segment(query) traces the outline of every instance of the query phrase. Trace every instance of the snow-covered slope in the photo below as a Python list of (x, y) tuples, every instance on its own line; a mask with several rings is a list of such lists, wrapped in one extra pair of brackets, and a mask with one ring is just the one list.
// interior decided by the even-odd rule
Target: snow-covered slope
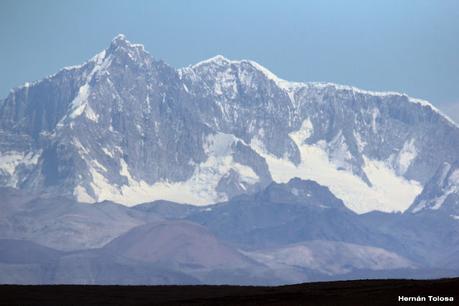
[(457, 162), (452, 164), (444, 163), (438, 170), (434, 176), (425, 186), (421, 194), (416, 199), (408, 211), (415, 214), (422, 212), (438, 212), (446, 214), (455, 219), (459, 220), (459, 163)]
[(111, 200), (128, 205), (160, 199), (200, 205), (223, 201), (242, 193), (251, 193), (265, 187), (272, 181), (285, 182), (294, 177), (314, 180), (329, 187), (351, 209), (360, 213), (372, 210), (403, 211), (409, 206), (442, 163), (456, 161), (459, 150), (459, 128), (427, 102), (396, 93), (369, 92), (352, 87), (326, 83), (301, 83), (282, 80), (256, 62), (245, 60), (234, 61), (218, 56), (181, 69), (175, 69), (155, 59), (140, 45), (130, 43), (122, 34), (111, 42), (110, 46), (82, 65), (65, 68), (56, 74), (13, 90), (0, 106), (0, 186), (11, 186), (25, 190), (63, 195), (88, 203)]

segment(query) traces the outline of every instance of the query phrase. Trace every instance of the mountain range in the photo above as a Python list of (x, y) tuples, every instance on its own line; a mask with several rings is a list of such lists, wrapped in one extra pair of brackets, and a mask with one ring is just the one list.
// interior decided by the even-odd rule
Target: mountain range
[(315, 280), (373, 277), (425, 277), (458, 275), (459, 233), (459, 127), (428, 102), (395, 92), (374, 92), (332, 83), (301, 83), (282, 80), (258, 63), (248, 60), (231, 60), (218, 56), (184, 68), (176, 69), (153, 57), (140, 45), (129, 42), (124, 35), (117, 35), (107, 48), (82, 65), (69, 67), (43, 79), (14, 89), (0, 103), (0, 271), (2, 283), (110, 283), (155, 284), (186, 283), (279, 284)]
[(285, 184), (272, 183), (262, 190), (251, 195), (240, 195), (227, 202), (202, 207), (159, 201), (129, 207), (109, 202), (83, 204), (64, 198), (35, 197), (31, 200), (28, 194), (11, 188), (3, 189), (2, 213), (0, 237), (0, 283), (51, 284), (65, 283), (85, 284), (239, 284), (274, 285), (322, 280), (393, 277), (426, 278), (453, 276), (458, 274), (457, 255), (459, 251), (459, 227), (456, 220), (437, 213), (393, 213), (377, 212), (358, 214), (350, 210), (325, 187), (313, 182), (295, 178)]

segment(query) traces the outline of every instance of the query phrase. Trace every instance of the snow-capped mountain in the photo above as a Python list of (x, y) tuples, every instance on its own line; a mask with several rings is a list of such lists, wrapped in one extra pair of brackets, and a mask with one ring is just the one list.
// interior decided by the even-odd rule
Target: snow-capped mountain
[(446, 214), (455, 219), (459, 219), (459, 162), (452, 163), (454, 164), (444, 163), (428, 183), (425, 186), (421, 194), (416, 199), (413, 204), (409, 209), (408, 212), (414, 213), (425, 212), (435, 212), (437, 211)]
[(188, 67), (175, 69), (155, 59), (140, 45), (131, 43), (122, 35), (118, 35), (109, 47), (82, 65), (65, 68), (56, 74), (13, 90), (0, 104), (0, 186), (8, 186), (41, 193), (64, 195), (88, 203), (109, 200), (128, 205), (160, 199), (200, 205), (224, 201), (236, 195), (260, 190), (273, 181), (284, 183), (295, 177), (314, 180), (327, 187), (351, 209), (360, 213), (372, 210), (405, 211), (443, 163), (452, 163), (457, 159), (459, 150), (459, 128), (428, 103), (402, 94), (370, 92), (351, 87), (325, 83), (295, 83), (282, 80), (255, 62), (246, 60), (234, 61), (218, 56)]

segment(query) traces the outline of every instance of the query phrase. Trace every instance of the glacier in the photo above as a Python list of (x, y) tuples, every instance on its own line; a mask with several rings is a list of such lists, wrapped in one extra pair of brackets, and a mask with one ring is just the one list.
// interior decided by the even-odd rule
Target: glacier
[(14, 89), (0, 104), (0, 186), (11, 186), (26, 191), (67, 196), (82, 202), (93, 203), (109, 200), (130, 206), (155, 200), (166, 200), (197, 205), (205, 205), (228, 200), (237, 195), (259, 191), (273, 181), (284, 183), (295, 177), (314, 180), (326, 186), (351, 209), (359, 214), (374, 211), (394, 212), (407, 210), (443, 163), (454, 163), (459, 155), (459, 127), (427, 101), (394, 92), (373, 92), (339, 84), (311, 82), (292, 82), (281, 79), (262, 65), (250, 60), (230, 60), (220, 55), (183, 68), (176, 69), (151, 56), (142, 45), (130, 43), (124, 35), (117, 35), (108, 47), (83, 64), (64, 68), (58, 73)]

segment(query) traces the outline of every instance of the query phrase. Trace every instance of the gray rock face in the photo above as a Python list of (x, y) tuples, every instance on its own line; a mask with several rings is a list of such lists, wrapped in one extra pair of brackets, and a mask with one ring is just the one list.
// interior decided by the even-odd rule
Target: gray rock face
[[(329, 189), (314, 182), (293, 179), (286, 184), (273, 183), (263, 190), (251, 195), (241, 195), (229, 201), (195, 211), (185, 217), (193, 222), (198, 223), (206, 227), (218, 237), (246, 250), (261, 250), (262, 255), (272, 249), (282, 249), (286, 246), (300, 244), (306, 241), (329, 241), (382, 249), (411, 261), (420, 267), (436, 269), (448, 269), (444, 262), (445, 258), (452, 258), (459, 248), (459, 222), (447, 214), (437, 213), (427, 210), (414, 214), (409, 211), (402, 213), (373, 212), (359, 215), (346, 208), (343, 202), (330, 193)], [(336, 254), (336, 260), (345, 256)]]
[(416, 199), (412, 205), (408, 210), (408, 212), (416, 214), (421, 212), (438, 213), (447, 215), (455, 219), (459, 220), (459, 162), (452, 163), (454, 164), (445, 163), (440, 167), (436, 173), (425, 186), (422, 192)]
[(325, 187), (311, 181), (305, 181), (298, 179), (293, 179), (285, 184), (273, 183), (263, 190), (251, 195), (242, 195), (234, 198), (227, 202), (214, 205), (190, 214), (185, 218), (191, 221), (205, 226), (219, 238), (245, 249), (269, 248), (313, 240), (339, 241), (356, 244), (380, 247), (395, 251), (402, 250), (403, 246), (399, 241), (377, 231), (370, 225), (365, 224), (358, 215), (350, 210)]
[(359, 216), (359, 220), (376, 232), (386, 236), (393, 241), (399, 241), (399, 245), (394, 249), (398, 254), (402, 254), (423, 266), (439, 269), (440, 268), (453, 271), (456, 265), (445, 264), (445, 258), (451, 258), (458, 253), (459, 247), (459, 222), (447, 215), (426, 210), (415, 214), (408, 211), (402, 214), (392, 214), (380, 212), (373, 212)]
[(224, 201), (239, 194), (257, 192), (273, 181), (285, 183), (293, 177), (309, 178), (329, 187), (350, 208), (357, 212), (405, 210), (442, 163), (457, 160), (459, 150), (459, 129), (429, 104), (398, 93), (376, 93), (333, 84), (311, 83), (294, 83), (281, 80), (255, 62), (245, 60), (232, 61), (219, 56), (182, 69), (175, 69), (155, 59), (139, 45), (132, 44), (119, 34), (109, 47), (82, 65), (66, 68), (47, 78), (15, 89), (0, 104), (0, 186), (12, 186), (26, 191), (66, 196), (90, 203), (109, 200), (129, 205), (160, 199), (201, 205)]

